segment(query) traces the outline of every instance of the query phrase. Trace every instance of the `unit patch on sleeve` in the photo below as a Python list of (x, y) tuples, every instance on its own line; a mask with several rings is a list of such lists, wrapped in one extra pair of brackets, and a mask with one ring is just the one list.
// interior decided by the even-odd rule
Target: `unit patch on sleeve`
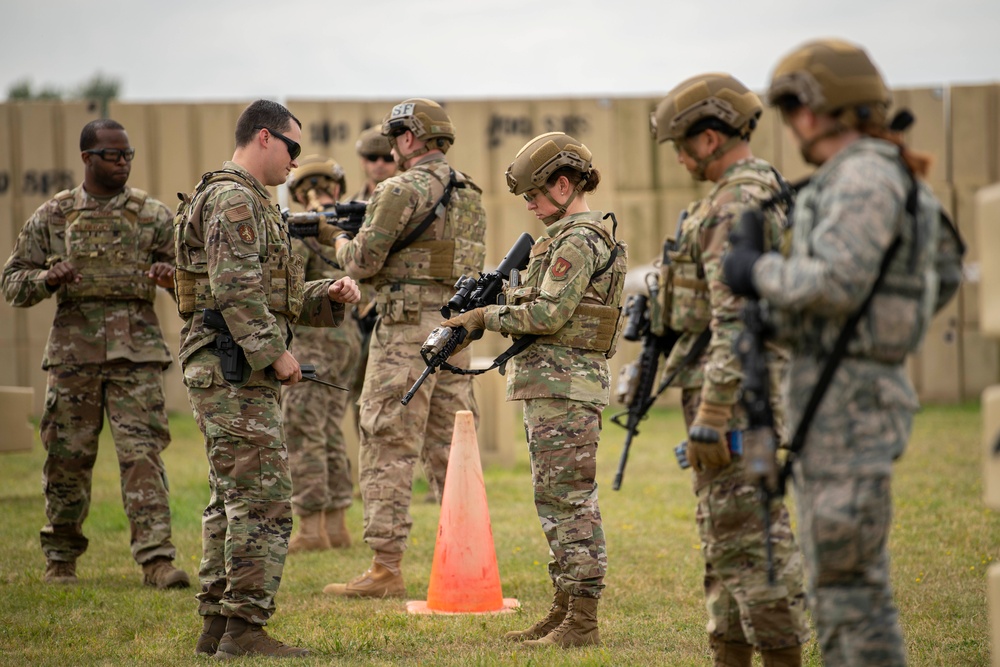
[(248, 223), (242, 223), (237, 226), (237, 232), (242, 241), (248, 244), (254, 243), (256, 239), (256, 235), (254, 227)]
[(551, 274), (554, 279), (564, 279), (569, 271), (572, 267), (571, 263), (563, 257), (559, 257), (552, 265), (550, 270)]

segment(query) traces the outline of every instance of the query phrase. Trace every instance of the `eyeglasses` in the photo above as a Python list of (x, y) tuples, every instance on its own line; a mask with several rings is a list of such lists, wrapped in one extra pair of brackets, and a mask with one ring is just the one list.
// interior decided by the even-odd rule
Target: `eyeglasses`
[(263, 129), (268, 131), (272, 135), (282, 141), (287, 147), (290, 158), (293, 160), (297, 159), (301, 152), (301, 145), (278, 132), (270, 128), (262, 126), (255, 126), (253, 129), (254, 131)]
[(365, 154), (361, 157), (369, 162), (376, 162), (381, 159), (384, 163), (393, 163), (395, 158), (391, 155), (383, 155)]
[(100, 156), (102, 160), (115, 163), (124, 158), (126, 162), (130, 162), (134, 159), (135, 152), (135, 148), (123, 149), (115, 149), (106, 148), (102, 149), (89, 149), (82, 152), (92, 154)]
[(523, 199), (529, 204), (533, 202), (536, 198), (543, 193), (539, 190), (532, 190), (522, 195)]

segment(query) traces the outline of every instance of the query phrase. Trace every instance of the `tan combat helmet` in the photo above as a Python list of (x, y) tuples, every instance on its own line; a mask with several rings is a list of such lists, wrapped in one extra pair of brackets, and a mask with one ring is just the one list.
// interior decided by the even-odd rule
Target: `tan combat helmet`
[(710, 163), (731, 149), (741, 141), (748, 141), (764, 108), (758, 96), (737, 79), (726, 73), (707, 73), (687, 79), (673, 88), (650, 115), (650, 127), (652, 135), (659, 144), (670, 140), (676, 145), (694, 134), (693, 130), (708, 129), (703, 121), (714, 118), (736, 133), (710, 155), (698, 161), (693, 176), (698, 180), (705, 180), (705, 171)]
[(863, 48), (848, 42), (835, 39), (823, 39), (806, 43), (785, 56), (774, 69), (767, 94), (768, 104), (784, 107), (790, 102), (808, 107), (816, 113), (834, 116), (847, 127), (854, 127), (870, 123), (884, 125), (891, 96), (879, 71)]
[[(400, 153), (399, 168), (405, 171), (408, 160), (435, 149), (445, 154), (455, 140), (454, 128), (449, 116), (439, 104), (431, 100), (422, 98), (412, 98), (395, 105), (382, 122), (381, 133), (388, 138), (391, 145)], [(417, 139), (423, 141), (425, 145), (409, 154), (403, 155), (396, 145), (396, 136), (409, 129)]]
[[(567, 208), (577, 195), (586, 185), (593, 171), (591, 151), (581, 142), (562, 132), (551, 132), (537, 136), (522, 147), (506, 171), (505, 176), (510, 192), (516, 195), (522, 195), (533, 188), (539, 189), (548, 200), (559, 212), (542, 220), (548, 225), (564, 216)], [(581, 173), (583, 177), (576, 185), (568, 200), (563, 204), (557, 203), (551, 195), (547, 187), (548, 180), (556, 171), (565, 166)]]
[(329, 188), (331, 184), (335, 183), (339, 185), (341, 195), (346, 189), (346, 177), (343, 168), (331, 158), (325, 158), (315, 154), (305, 156), (299, 160), (299, 166), (290, 172), (286, 184), (292, 199), (303, 205), (311, 206), (308, 197), (309, 190), (322, 190), (333, 196)]
[(356, 144), (356, 151), (359, 156), (380, 156), (387, 157), (391, 156), (391, 146), (388, 139), (383, 135), (380, 125), (366, 129), (360, 134)]

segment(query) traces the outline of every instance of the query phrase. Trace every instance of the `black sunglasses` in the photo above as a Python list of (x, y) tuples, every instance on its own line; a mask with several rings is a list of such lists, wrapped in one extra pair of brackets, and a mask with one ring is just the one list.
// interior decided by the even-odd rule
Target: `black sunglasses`
[(284, 143), (287, 147), (290, 158), (293, 160), (297, 159), (301, 152), (301, 148), (300, 144), (290, 139), (279, 132), (267, 127), (261, 126), (254, 126), (253, 131), (264, 129)]
[(375, 162), (380, 159), (386, 163), (393, 163), (395, 158), (391, 155), (386, 155), (364, 154), (363, 157), (366, 161), (371, 162)]
[(89, 149), (82, 152), (92, 154), (100, 156), (102, 160), (115, 163), (124, 157), (126, 162), (130, 162), (134, 159), (135, 152), (135, 148), (123, 149), (114, 149), (107, 148), (103, 149)]

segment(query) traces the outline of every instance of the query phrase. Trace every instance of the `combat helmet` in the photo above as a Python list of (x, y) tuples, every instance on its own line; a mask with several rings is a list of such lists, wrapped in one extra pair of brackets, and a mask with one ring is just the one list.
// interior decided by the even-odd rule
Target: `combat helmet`
[(891, 96), (882, 76), (864, 49), (846, 41), (835, 39), (821, 39), (804, 44), (782, 58), (773, 71), (767, 97), (769, 104), (783, 107), (790, 102), (806, 106), (816, 113), (834, 116), (846, 126), (853, 127), (869, 123), (884, 125)]
[(346, 177), (343, 168), (331, 158), (325, 158), (314, 154), (305, 156), (298, 161), (299, 166), (291, 171), (286, 182), (290, 194), (292, 199), (306, 205), (305, 196), (307, 189), (316, 189), (328, 191), (331, 183), (339, 184), (341, 194), (346, 190)]
[(360, 134), (356, 144), (356, 151), (359, 156), (370, 155), (387, 157), (391, 155), (391, 146), (388, 139), (383, 135), (380, 125), (366, 129)]
[[(562, 132), (550, 132), (538, 136), (526, 143), (518, 152), (514, 160), (507, 169), (505, 175), (509, 191), (516, 195), (523, 195), (533, 188), (539, 189), (548, 200), (558, 209), (558, 213), (544, 219), (546, 225), (561, 218), (569, 205), (588, 183), (595, 171), (592, 165), (592, 153), (583, 143)], [(581, 173), (583, 177), (576, 185), (568, 200), (563, 205), (555, 201), (547, 187), (547, 182), (556, 171), (566, 166)]]
[(650, 116), (650, 130), (657, 143), (671, 141), (678, 145), (685, 139), (704, 129), (727, 129), (726, 134), (737, 133), (708, 156), (699, 160), (693, 175), (697, 180), (704, 180), (707, 166), (741, 141), (748, 141), (763, 111), (763, 106), (758, 96), (737, 79), (726, 73), (707, 73), (690, 78), (677, 85), (660, 102)]
[[(400, 153), (399, 168), (405, 170), (407, 161), (436, 148), (445, 154), (455, 140), (454, 127), (449, 116), (439, 104), (431, 100), (422, 98), (412, 98), (395, 105), (382, 122), (381, 133), (388, 138), (391, 145)], [(404, 132), (409, 129), (417, 139), (425, 142), (425, 146), (405, 155), (400, 152), (396, 144), (396, 136)]]

